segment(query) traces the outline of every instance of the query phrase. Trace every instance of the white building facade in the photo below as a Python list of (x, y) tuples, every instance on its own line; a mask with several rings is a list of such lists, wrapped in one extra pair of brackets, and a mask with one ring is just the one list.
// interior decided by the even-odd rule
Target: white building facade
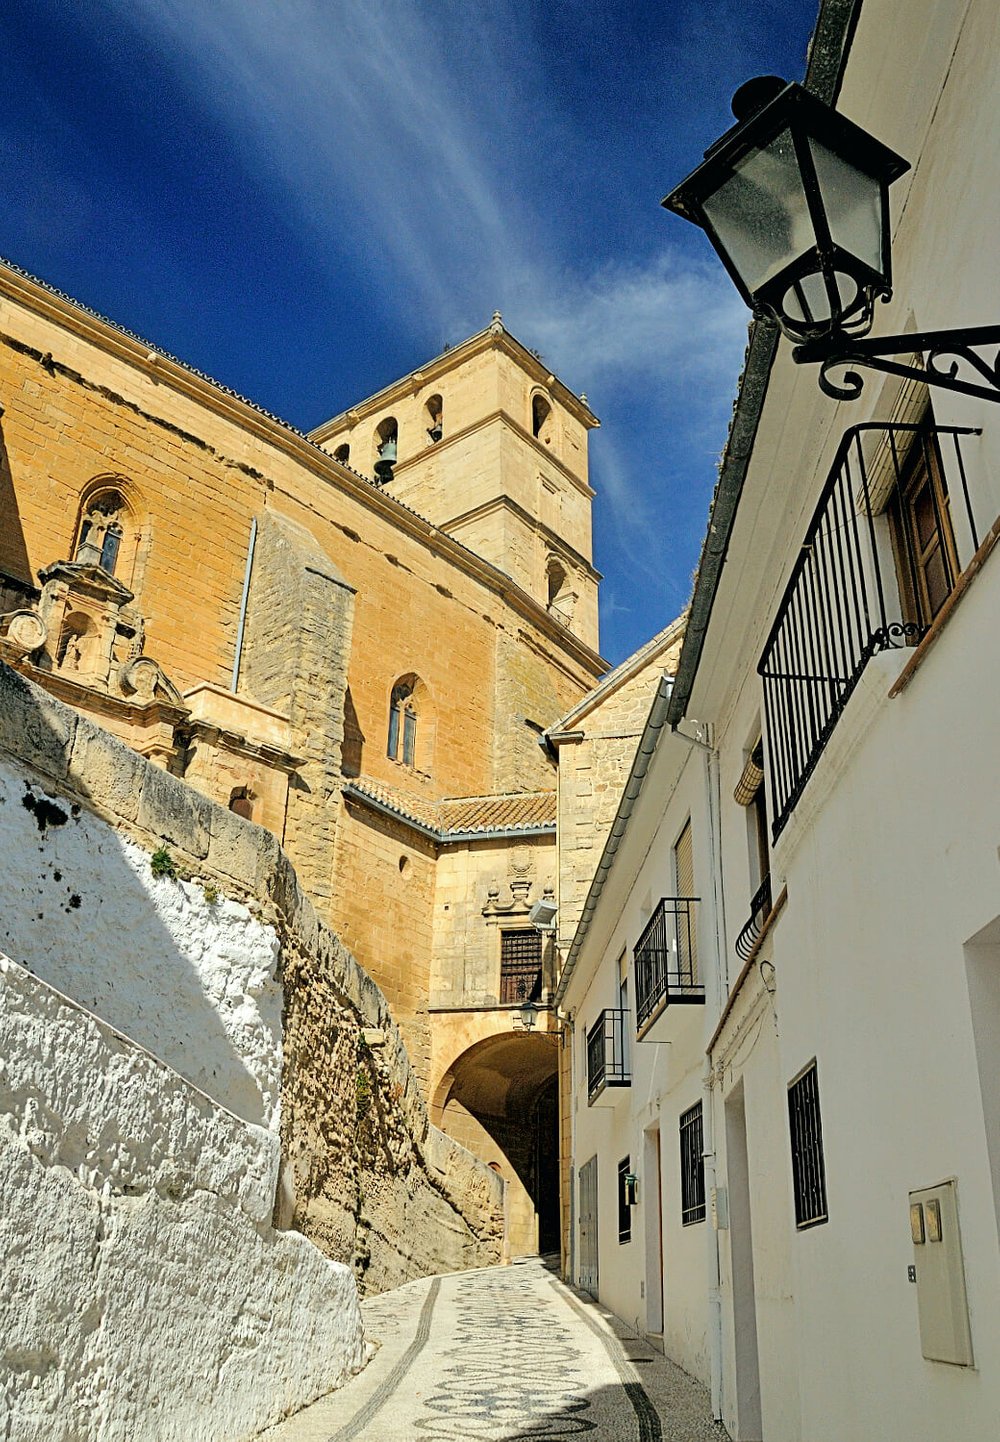
[[(560, 983), (560, 1004), (573, 1023), (574, 1276), (706, 1383), (732, 1437), (770, 1442), (914, 1442), (995, 1435), (1000, 1414), (1000, 698), (995, 617), (1000, 599), (1000, 406), (988, 399), (869, 372), (857, 400), (833, 401), (765, 323), (755, 323), (675, 683), (661, 686)], [(912, 163), (892, 192), (894, 297), (876, 313), (876, 335), (1000, 323), (997, 244), (1000, 12), (990, 0), (830, 0), (822, 6), (806, 84)]]

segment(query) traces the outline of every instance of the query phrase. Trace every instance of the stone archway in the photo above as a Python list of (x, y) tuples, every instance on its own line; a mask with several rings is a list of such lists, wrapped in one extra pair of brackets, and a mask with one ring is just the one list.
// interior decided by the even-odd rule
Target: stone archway
[(559, 1250), (558, 1116), (557, 1093), (558, 1036), (549, 1033), (529, 1034), (506, 1032), (481, 1039), (459, 1054), (445, 1073), (435, 1092), (431, 1109), (436, 1125), (499, 1171), (507, 1183), (507, 1235), (510, 1256)]

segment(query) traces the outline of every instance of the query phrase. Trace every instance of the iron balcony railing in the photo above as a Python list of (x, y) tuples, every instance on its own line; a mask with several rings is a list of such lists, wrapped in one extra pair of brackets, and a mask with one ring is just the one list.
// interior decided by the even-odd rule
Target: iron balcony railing
[(628, 1031), (629, 1011), (622, 1009), (605, 1009), (587, 1033), (588, 1087), (588, 1104), (592, 1104), (606, 1087), (623, 1087), (631, 1085), (631, 1074)]
[(748, 960), (761, 934), (764, 922), (772, 910), (772, 893), (770, 875), (768, 875), (753, 896), (750, 905), (750, 918), (736, 939), (735, 949), (740, 959), (744, 961)]
[[(949, 489), (964, 500), (964, 518), (974, 550), (979, 544), (959, 437), (978, 433), (967, 428), (871, 423), (852, 427), (845, 433), (794, 565), (757, 668), (762, 679), (769, 745), (774, 839), (779, 836), (870, 658), (881, 650), (916, 643), (927, 626), (905, 615), (900, 583), (893, 574), (893, 543), (882, 514), (916, 456), (953, 483)], [(913, 583), (905, 572), (915, 564), (912, 553), (896, 556), (904, 590)], [(936, 513), (939, 526), (947, 519)]]
[(664, 1006), (673, 1003), (697, 1003), (705, 1000), (704, 988), (699, 979), (694, 911), (697, 898), (664, 898), (656, 907), (634, 949), (637, 1027), (640, 1032)]

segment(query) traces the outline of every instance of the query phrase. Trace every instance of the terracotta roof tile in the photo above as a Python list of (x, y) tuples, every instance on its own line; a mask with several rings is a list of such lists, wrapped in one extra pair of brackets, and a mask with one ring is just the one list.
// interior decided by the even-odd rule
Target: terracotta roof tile
[(549, 791), (452, 798), (437, 802), (404, 791), (368, 777), (356, 777), (345, 786), (346, 793), (358, 799), (368, 799), (398, 815), (436, 832), (443, 841), (449, 834), (480, 833), (487, 834), (500, 831), (554, 827), (556, 820), (556, 791)]

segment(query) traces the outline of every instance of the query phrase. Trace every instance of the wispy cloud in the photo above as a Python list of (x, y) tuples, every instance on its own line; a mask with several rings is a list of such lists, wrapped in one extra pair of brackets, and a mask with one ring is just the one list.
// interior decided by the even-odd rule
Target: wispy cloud
[(492, 0), (485, 6), (459, 0), (251, 0), (105, 0), (177, 58), (201, 105), (214, 108), (245, 150), (250, 171), (270, 174), (333, 274), (348, 267), (384, 298), (382, 309), (432, 347), (483, 326), (496, 305), (511, 329), (575, 389), (584, 389), (607, 426), (596, 448), (597, 474), (616, 545), (639, 573), (663, 582), (662, 549), (654, 539), (662, 523), (663, 488), (649, 487), (650, 457), (640, 452), (653, 431), (705, 449), (705, 475), (712, 476), (711, 435), (717, 451), (745, 336), (745, 317), (736, 295), (716, 268), (670, 248), (665, 221), (663, 246), (653, 258), (638, 253), (615, 260), (579, 249), (569, 217), (585, 179), (562, 174), (560, 157), (542, 142), (554, 100), (519, 0)]

